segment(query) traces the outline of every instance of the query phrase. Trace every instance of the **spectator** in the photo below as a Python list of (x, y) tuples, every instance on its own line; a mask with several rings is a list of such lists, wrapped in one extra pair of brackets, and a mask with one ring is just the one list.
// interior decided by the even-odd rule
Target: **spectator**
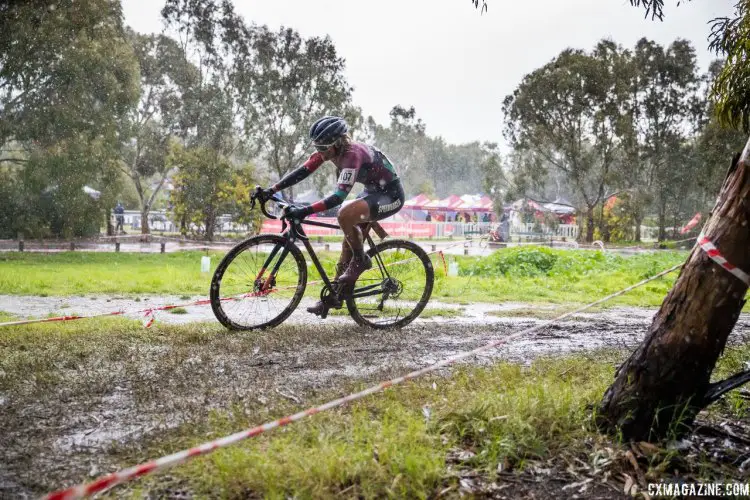
[(114, 210), (116, 221), (115, 234), (119, 234), (121, 230), (124, 234), (124, 208), (122, 204), (118, 201)]
[(431, 214), (429, 212), (426, 214), (425, 221), (427, 222), (431, 222), (432, 220)]

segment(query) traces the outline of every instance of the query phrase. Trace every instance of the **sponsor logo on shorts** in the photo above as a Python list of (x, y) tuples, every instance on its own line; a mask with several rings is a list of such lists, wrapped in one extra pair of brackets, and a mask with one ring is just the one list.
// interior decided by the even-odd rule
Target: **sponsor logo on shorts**
[(399, 208), (401, 205), (401, 201), (402, 200), (398, 199), (397, 200), (391, 203), (384, 205), (380, 205), (378, 209), (378, 213), (383, 213), (389, 211)]

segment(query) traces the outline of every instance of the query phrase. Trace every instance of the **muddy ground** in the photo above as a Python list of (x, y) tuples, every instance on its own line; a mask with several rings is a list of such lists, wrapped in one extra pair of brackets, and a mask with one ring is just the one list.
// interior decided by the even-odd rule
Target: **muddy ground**
[[(118, 469), (114, 448), (145, 446), (165, 429), (206, 420), (211, 409), (241, 410), (260, 419), (283, 416), (273, 412), (273, 401), (290, 402), (301, 408), (321, 403), (320, 395), (361, 380), (372, 381), (402, 374), (542, 322), (536, 318), (512, 316), (514, 310), (540, 310), (539, 306), (527, 304), (474, 304), (465, 306), (432, 304), (457, 309), (455, 318), (425, 318), (400, 331), (378, 332), (359, 327), (346, 316), (320, 320), (303, 312), (304, 302), (286, 324), (269, 332), (229, 333), (214, 321), (210, 307), (191, 307), (186, 314), (157, 313), (157, 324), (140, 337), (130, 337), (128, 342), (101, 342), (94, 354), (78, 359), (63, 349), (76, 350), (75, 342), (92, 342), (91, 337), (71, 338), (59, 354), (45, 351), (39, 362), (60, 363), (54, 381), (16, 379), (0, 396), (0, 450), (0, 498), (26, 498)], [(580, 315), (468, 360), (479, 365), (501, 359), (527, 364), (537, 356), (590, 351), (602, 348), (632, 348), (641, 340), (655, 309), (619, 308)], [(66, 314), (127, 310), (185, 301), (179, 297), (128, 299), (25, 297), (0, 296), (0, 310), (22, 316), (37, 316), (58, 312)], [(729, 343), (745, 343), (750, 337), (750, 315), (742, 314)]]

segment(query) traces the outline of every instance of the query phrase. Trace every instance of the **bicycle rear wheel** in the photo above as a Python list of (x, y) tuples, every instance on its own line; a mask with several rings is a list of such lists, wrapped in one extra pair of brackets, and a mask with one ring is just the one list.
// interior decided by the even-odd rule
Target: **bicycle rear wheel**
[(265, 234), (250, 238), (231, 249), (219, 264), (213, 276), (210, 291), (211, 306), (216, 317), (225, 327), (234, 330), (249, 330), (276, 326), (285, 320), (298, 305), (305, 291), (307, 276), (307, 269), (304, 257), (298, 247), (279, 235)]
[(373, 267), (363, 273), (356, 282), (351, 296), (347, 298), (347, 306), (351, 316), (358, 324), (378, 329), (399, 328), (407, 325), (419, 316), (429, 300), (434, 285), (434, 269), (428, 255), (418, 244), (405, 240), (391, 240), (379, 244), (367, 252), (372, 259)]

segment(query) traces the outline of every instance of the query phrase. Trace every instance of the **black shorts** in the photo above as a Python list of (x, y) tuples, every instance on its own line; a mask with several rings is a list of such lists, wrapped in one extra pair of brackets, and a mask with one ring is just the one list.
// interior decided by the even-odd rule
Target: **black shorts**
[(367, 190), (363, 191), (358, 197), (358, 199), (364, 199), (368, 204), (370, 211), (370, 220), (375, 221), (381, 220), (391, 216), (398, 212), (403, 206), (405, 200), (405, 196), (403, 188), (399, 179), (395, 179), (381, 189)]

